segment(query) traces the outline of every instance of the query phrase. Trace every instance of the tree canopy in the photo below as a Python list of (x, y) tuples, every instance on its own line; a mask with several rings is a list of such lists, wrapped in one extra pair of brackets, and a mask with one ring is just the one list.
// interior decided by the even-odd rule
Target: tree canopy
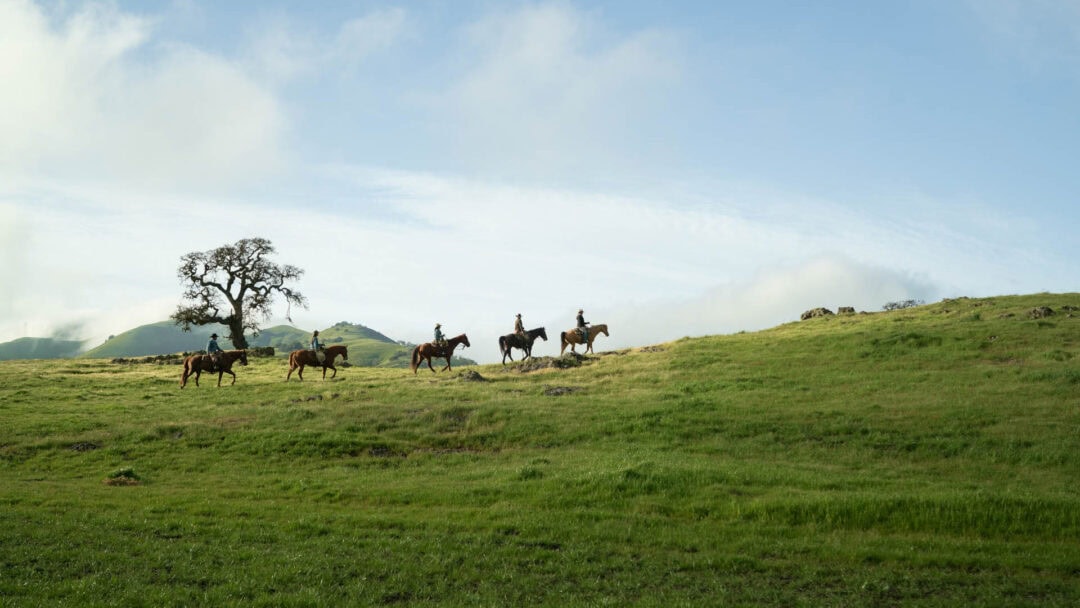
[(296, 266), (275, 264), (267, 258), (276, 251), (269, 240), (261, 238), (248, 238), (204, 252), (194, 252), (183, 255), (177, 273), (184, 287), (183, 300), (171, 318), (186, 332), (192, 327), (216, 323), (228, 326), (231, 335), (225, 336), (238, 348), (247, 348), (246, 332), (258, 335), (260, 323), (269, 319), (275, 295), (283, 296), (290, 308), (294, 304), (306, 309), (308, 303), (302, 294), (286, 284), (298, 280), (305, 272)]

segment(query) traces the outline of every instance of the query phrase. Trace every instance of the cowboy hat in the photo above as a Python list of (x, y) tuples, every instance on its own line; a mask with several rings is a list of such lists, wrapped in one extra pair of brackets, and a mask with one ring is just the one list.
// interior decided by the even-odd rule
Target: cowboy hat
[(219, 334), (213, 333), (209, 336), (212, 338), (217, 338)]

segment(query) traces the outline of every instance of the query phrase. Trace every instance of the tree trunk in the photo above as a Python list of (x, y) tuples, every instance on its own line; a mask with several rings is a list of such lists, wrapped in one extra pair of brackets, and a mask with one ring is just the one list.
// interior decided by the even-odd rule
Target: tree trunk
[(229, 338), (233, 345), (237, 349), (244, 349), (248, 348), (248, 344), (244, 334), (243, 322), (234, 316), (228, 320), (227, 326), (230, 328), (230, 334)]

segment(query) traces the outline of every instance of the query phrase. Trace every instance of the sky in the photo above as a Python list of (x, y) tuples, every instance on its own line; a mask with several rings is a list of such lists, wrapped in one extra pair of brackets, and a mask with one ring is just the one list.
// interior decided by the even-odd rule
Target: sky
[[(364, 324), (400, 341), (427, 342), (437, 321), (448, 335), (467, 334), (473, 346), (460, 354), (483, 363), (499, 360), (497, 341), (520, 312), (527, 328), (544, 326), (552, 339), (533, 354), (558, 354), (558, 333), (573, 326), (576, 312), (611, 329), (597, 350), (649, 345), (692, 336), (754, 331), (797, 320), (805, 309), (849, 306), (872, 312), (899, 300), (1079, 291), (1080, 3), (1073, 0), (965, 0), (692, 2), (688, 1), (199, 1), (44, 2), (0, 0), (0, 342), (26, 336), (82, 339), (90, 347), (137, 325), (165, 320), (181, 301), (180, 257), (257, 236), (272, 241), (275, 261), (306, 270), (295, 286), (309, 301), (308, 310), (291, 310), (291, 324), (310, 332), (342, 321)], [(289, 322), (281, 300), (267, 326)]]

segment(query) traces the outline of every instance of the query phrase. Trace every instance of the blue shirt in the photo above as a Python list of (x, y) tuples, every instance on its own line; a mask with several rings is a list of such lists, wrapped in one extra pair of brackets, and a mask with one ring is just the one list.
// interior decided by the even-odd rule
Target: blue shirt
[(317, 336), (313, 336), (311, 340), (311, 349), (315, 351), (319, 350), (320, 346), (320, 344)]
[(215, 352), (224, 352), (217, 343), (216, 339), (211, 338), (208, 343), (206, 350), (209, 355)]

